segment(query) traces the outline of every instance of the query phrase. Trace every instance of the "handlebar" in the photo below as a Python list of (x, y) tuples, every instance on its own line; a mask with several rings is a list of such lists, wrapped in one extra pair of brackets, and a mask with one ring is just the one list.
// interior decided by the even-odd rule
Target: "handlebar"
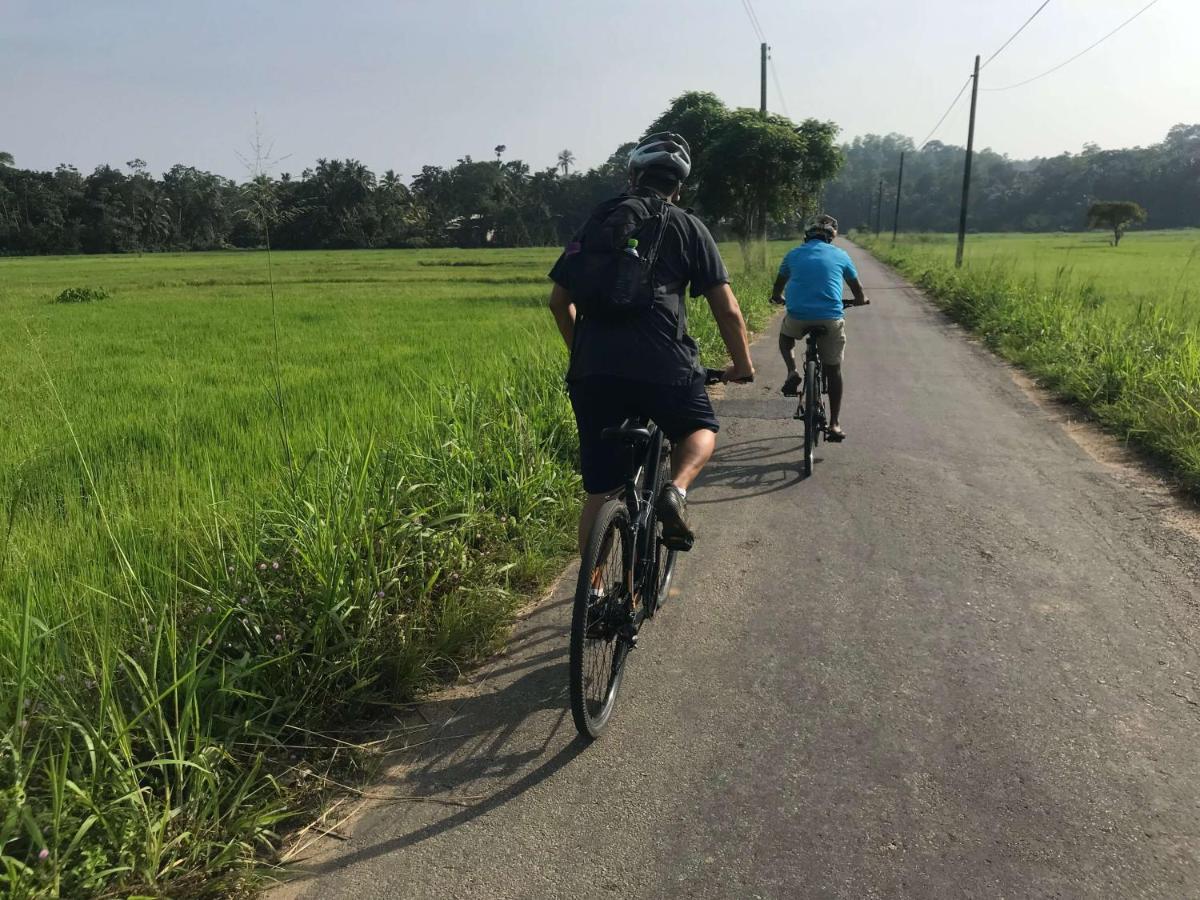
[[(720, 383), (726, 383), (725, 370), (719, 369), (711, 369), (705, 369), (705, 381), (706, 385), (714, 385)], [(752, 375), (747, 377), (739, 379), (735, 379), (733, 383), (744, 384), (753, 382), (754, 376)]]
[[(871, 301), (866, 297), (862, 303), (855, 301), (853, 297), (842, 298), (843, 309), (861, 306), (870, 305)], [(773, 305), (785, 305), (785, 300), (776, 300), (773, 296), (769, 302)]]

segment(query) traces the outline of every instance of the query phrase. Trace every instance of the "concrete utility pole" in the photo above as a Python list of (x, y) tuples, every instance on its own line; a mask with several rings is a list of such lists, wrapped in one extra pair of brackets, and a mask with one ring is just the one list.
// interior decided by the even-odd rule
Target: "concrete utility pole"
[(964, 173), (955, 265), (960, 268), (962, 264), (967, 224), (968, 206), (976, 115), (977, 96), (979, 81), (980, 58), (978, 54), (975, 58), (974, 71), (972, 78), (972, 89), (968, 138), (964, 168)]
[(760, 82), (760, 114), (765, 119), (767, 115), (767, 76), (768, 54), (768, 46), (765, 42), (760, 44), (760, 67), (761, 71)]
[(880, 177), (878, 188), (878, 197), (876, 207), (876, 211), (875, 234), (878, 235), (881, 229), (881, 221), (884, 179)]
[(895, 212), (894, 213), (892, 242), (895, 243), (897, 236), (899, 219), (901, 204), (901, 196), (903, 177), (905, 153), (902, 151), (900, 156), (899, 169), (896, 192)]

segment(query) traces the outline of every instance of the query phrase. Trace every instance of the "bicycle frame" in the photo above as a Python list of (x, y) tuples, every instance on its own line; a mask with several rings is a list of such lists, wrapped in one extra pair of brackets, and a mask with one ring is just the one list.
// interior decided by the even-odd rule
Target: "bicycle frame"
[[(641, 449), (633, 445), (628, 447), (629, 456), (628, 475), (624, 488), (624, 501), (629, 514), (633, 539), (631, 543), (635, 558), (625, 562), (631, 602), (634, 595), (642, 594), (644, 599), (643, 583), (655, 558), (654, 501), (662, 487), (660, 483), (661, 465), (664, 453), (665, 439), (660, 429), (650, 422), (651, 438)], [(635, 614), (634, 627), (639, 627), (647, 612), (647, 602), (641, 602)]]
[[(823, 395), (828, 393), (828, 385), (817, 349), (817, 337), (810, 331), (806, 336), (806, 351), (804, 360), (805, 368), (808, 362), (814, 362), (819, 383), (819, 394)], [(804, 416), (804, 391), (800, 390), (798, 394), (798, 403), (793, 419), (802, 420)]]

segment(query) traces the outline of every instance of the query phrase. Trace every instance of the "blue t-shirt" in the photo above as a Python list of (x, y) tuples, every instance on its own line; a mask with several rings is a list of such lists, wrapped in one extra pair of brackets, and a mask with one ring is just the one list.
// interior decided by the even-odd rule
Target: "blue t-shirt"
[(786, 308), (790, 317), (801, 320), (825, 320), (842, 319), (844, 315), (842, 299), (844, 281), (859, 278), (849, 255), (838, 247), (816, 238), (793, 249), (786, 254), (778, 271), (789, 276), (785, 290)]

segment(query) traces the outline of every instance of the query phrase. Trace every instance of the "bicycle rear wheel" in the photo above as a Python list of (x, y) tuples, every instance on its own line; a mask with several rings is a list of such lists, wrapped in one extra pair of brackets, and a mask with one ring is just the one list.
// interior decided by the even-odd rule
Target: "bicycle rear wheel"
[(620, 499), (605, 503), (597, 517), (582, 558), (574, 603), (570, 640), (569, 668), (570, 696), (573, 719), (580, 734), (589, 739), (599, 738), (612, 715), (630, 644), (624, 635), (629, 623), (629, 588), (626, 578), (633, 549), (628, 511)]
[(816, 362), (809, 361), (805, 363), (804, 378), (804, 449), (803, 474), (806, 478), (812, 475), (814, 450), (818, 437), (818, 412), (820, 387), (818, 380)]

